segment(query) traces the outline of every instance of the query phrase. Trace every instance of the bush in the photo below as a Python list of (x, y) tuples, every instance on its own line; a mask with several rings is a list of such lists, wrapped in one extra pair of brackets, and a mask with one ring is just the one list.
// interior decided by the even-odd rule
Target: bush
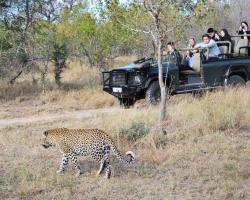
[(124, 128), (120, 129), (119, 134), (123, 137), (124, 137), (130, 141), (135, 141), (147, 135), (150, 131), (150, 129), (145, 123), (141, 122), (132, 122), (129, 126)]
[(33, 96), (34, 97), (43, 91), (42, 90), (40, 86), (29, 81), (21, 81), (23, 82), (19, 82), (12, 85), (8, 85), (2, 82), (0, 84), (0, 102), (10, 101), (11, 100), (15, 100), (17, 97), (22, 98), (24, 97), (28, 99), (28, 98)]

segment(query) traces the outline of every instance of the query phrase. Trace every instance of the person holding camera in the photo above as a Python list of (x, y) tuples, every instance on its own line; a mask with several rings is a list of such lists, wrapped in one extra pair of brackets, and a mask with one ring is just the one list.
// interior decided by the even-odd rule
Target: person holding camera
[[(245, 21), (241, 22), (241, 23), (238, 34), (241, 35), (243, 35), (250, 34), (250, 30), (248, 26), (248, 23)], [(250, 36), (243, 36), (242, 39), (248, 38), (250, 41)]]
[(220, 37), (217, 31), (212, 28), (208, 28), (207, 33), (211, 39), (213, 39), (215, 41), (220, 41)]

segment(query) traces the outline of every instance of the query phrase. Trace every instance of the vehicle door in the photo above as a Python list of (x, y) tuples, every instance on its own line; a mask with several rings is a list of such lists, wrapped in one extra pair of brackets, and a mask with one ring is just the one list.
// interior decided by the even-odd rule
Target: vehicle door
[(214, 87), (218, 86), (223, 85), (224, 81), (224, 77), (226, 65), (227, 62), (228, 64), (228, 59), (219, 59), (211, 60), (207, 59), (209, 60), (203, 60), (202, 63), (203, 76), (204, 84), (208, 87)]
[(172, 91), (179, 87), (179, 69), (178, 65), (181, 63), (178, 63), (178, 57), (177, 59), (176, 55), (170, 55), (163, 58), (163, 74), (164, 80), (167, 80), (166, 84), (170, 85)]

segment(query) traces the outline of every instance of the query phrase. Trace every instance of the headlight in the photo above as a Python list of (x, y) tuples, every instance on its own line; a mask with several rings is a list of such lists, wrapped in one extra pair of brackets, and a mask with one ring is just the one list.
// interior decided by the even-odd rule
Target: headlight
[(134, 81), (136, 84), (140, 84), (142, 81), (142, 77), (138, 75), (134, 76)]
[(139, 74), (130, 74), (128, 77), (128, 84), (134, 86), (142, 84), (144, 77), (143, 75), (138, 73)]

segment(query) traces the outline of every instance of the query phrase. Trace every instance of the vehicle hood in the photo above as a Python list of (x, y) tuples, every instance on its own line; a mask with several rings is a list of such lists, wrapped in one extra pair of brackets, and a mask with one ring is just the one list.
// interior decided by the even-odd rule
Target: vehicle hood
[[(124, 66), (114, 68), (110, 71), (125, 71), (129, 72), (130, 71), (139, 70), (143, 68), (146, 69), (144, 68), (150, 69), (148, 70), (152, 73), (158, 73), (158, 68), (157, 66), (153, 66), (153, 65), (149, 63), (145, 63), (137, 64), (131, 63), (131, 64)], [(171, 68), (175, 68), (175, 64), (173, 63), (166, 63), (166, 61), (163, 65), (163, 72), (170, 71), (173, 69)]]
[(149, 68), (151, 66), (152, 62), (149, 61), (151, 60), (148, 60), (144, 62), (138, 62), (140, 63), (135, 62), (127, 65), (126, 66), (118, 67), (111, 70), (114, 71), (121, 70), (123, 71), (127, 71), (140, 70), (144, 68), (145, 70), (145, 68)]
[(114, 68), (110, 71), (130, 71), (135, 68), (135, 64), (133, 63), (130, 64), (125, 66), (117, 67)]

